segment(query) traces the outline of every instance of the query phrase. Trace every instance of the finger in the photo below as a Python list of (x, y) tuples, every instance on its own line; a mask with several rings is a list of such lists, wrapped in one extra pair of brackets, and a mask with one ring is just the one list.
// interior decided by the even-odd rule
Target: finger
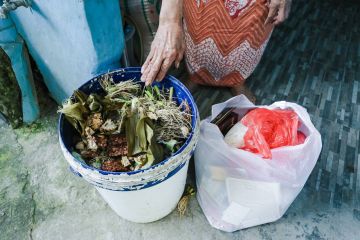
[(181, 60), (183, 59), (184, 55), (184, 50), (182, 50), (177, 56), (175, 60), (175, 67), (178, 68), (179, 68)]
[(286, 12), (285, 6), (281, 6), (278, 11), (278, 13), (276, 17), (274, 19), (274, 25), (277, 25), (285, 21), (286, 17), (286, 15), (285, 10)]
[(158, 82), (162, 81), (166, 74), (170, 68), (172, 64), (176, 58), (176, 54), (173, 55), (165, 59), (163, 62), (159, 72), (155, 78)]
[(283, 17), (276, 17), (273, 23), (274, 25), (278, 25), (284, 22), (285, 20), (285, 18)]
[(154, 65), (156, 61), (156, 59), (160, 57), (162, 52), (160, 49), (157, 49), (154, 53), (154, 54), (150, 61), (149, 62), (147, 67), (142, 74), (142, 81), (146, 83), (148, 76), (151, 71), (154, 67)]
[(142, 67), (141, 72), (143, 73), (146, 68), (149, 64), (156, 51), (156, 48), (155, 47), (151, 47), (150, 53), (148, 55), (145, 62), (144, 63)]
[(151, 68), (149, 72), (146, 77), (145, 84), (147, 86), (151, 85), (158, 73), (162, 64), (164, 59), (161, 53), (152, 64)]
[(155, 47), (151, 47), (150, 53), (148, 55), (146, 60), (143, 65), (141, 69), (141, 73), (144, 73), (145, 71), (148, 67), (150, 62), (153, 57), (156, 50), (155, 51)]
[(269, 12), (264, 24), (267, 25), (265, 24), (272, 23), (274, 21), (274, 17), (275, 17), (278, 11), (279, 7), (279, 5), (278, 4), (274, 4), (271, 2), (269, 6)]

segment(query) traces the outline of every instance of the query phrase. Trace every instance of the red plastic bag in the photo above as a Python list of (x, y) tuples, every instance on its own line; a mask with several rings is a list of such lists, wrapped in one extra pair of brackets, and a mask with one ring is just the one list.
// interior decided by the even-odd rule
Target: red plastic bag
[(242, 149), (255, 153), (259, 153), (265, 158), (272, 158), (271, 149), (286, 146), (292, 146), (300, 144), (304, 142), (306, 138), (304, 134), (298, 131), (300, 124), (297, 114), (291, 110), (280, 110), (282, 109), (271, 110), (263, 108), (258, 108), (253, 110), (252, 110), (243, 117), (241, 121), (242, 124), (248, 127), (248, 129), (244, 137), (244, 141), (245, 145)]

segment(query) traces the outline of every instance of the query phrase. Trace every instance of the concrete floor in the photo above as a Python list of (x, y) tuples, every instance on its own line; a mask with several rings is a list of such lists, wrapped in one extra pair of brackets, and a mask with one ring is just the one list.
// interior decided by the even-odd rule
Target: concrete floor
[[(183, 218), (175, 211), (165, 218), (157, 222), (148, 224), (134, 224), (121, 219), (106, 205), (94, 188), (68, 171), (68, 166), (62, 155), (58, 142), (56, 129), (57, 125), (56, 105), (47, 98), (43, 97), (42, 117), (38, 122), (30, 126), (13, 130), (0, 119), (0, 239), (8, 240), (39, 239), (211, 239), (359, 239), (360, 227), (360, 166), (359, 162), (360, 110), (360, 21), (358, 15), (360, 4), (356, 1), (314, 0), (308, 1), (301, 0), (295, 1), (291, 17), (285, 24), (275, 30), (264, 57), (248, 83), (257, 96), (259, 103), (266, 104), (279, 100), (285, 100), (300, 103), (308, 109), (313, 121), (323, 136), (323, 151), (316, 166), (305, 187), (284, 216), (277, 222), (231, 233), (225, 233), (212, 228), (207, 222), (195, 198), (191, 198), (189, 210)], [(201, 88), (195, 95), (202, 117), (208, 116), (212, 103), (223, 101), (231, 96), (227, 90), (207, 88)], [(189, 181), (193, 180), (193, 171), (191, 167)]]

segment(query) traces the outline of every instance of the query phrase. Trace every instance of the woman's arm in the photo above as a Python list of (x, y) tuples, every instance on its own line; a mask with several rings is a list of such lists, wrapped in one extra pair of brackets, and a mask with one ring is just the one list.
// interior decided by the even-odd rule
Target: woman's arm
[(145, 82), (146, 85), (150, 85), (154, 80), (158, 81), (162, 80), (173, 63), (175, 62), (175, 66), (178, 67), (183, 57), (185, 48), (183, 35), (182, 18), (182, 8), (183, 0), (166, 0), (162, 2), (160, 14), (160, 20), (158, 29), (151, 46), (151, 50), (141, 70), (142, 74), (141, 80)]

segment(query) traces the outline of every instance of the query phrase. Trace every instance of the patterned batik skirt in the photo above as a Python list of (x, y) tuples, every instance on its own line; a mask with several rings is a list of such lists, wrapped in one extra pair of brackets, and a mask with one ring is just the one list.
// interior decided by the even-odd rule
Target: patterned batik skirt
[(258, 64), (264, 51), (273, 28), (270, 24), (264, 25), (268, 12), (268, 8), (266, 5), (267, 0), (184, 0), (184, 24), (186, 48), (185, 56), (187, 68), (190, 74), (190, 80), (196, 83), (204, 85), (230, 87), (243, 84)]

